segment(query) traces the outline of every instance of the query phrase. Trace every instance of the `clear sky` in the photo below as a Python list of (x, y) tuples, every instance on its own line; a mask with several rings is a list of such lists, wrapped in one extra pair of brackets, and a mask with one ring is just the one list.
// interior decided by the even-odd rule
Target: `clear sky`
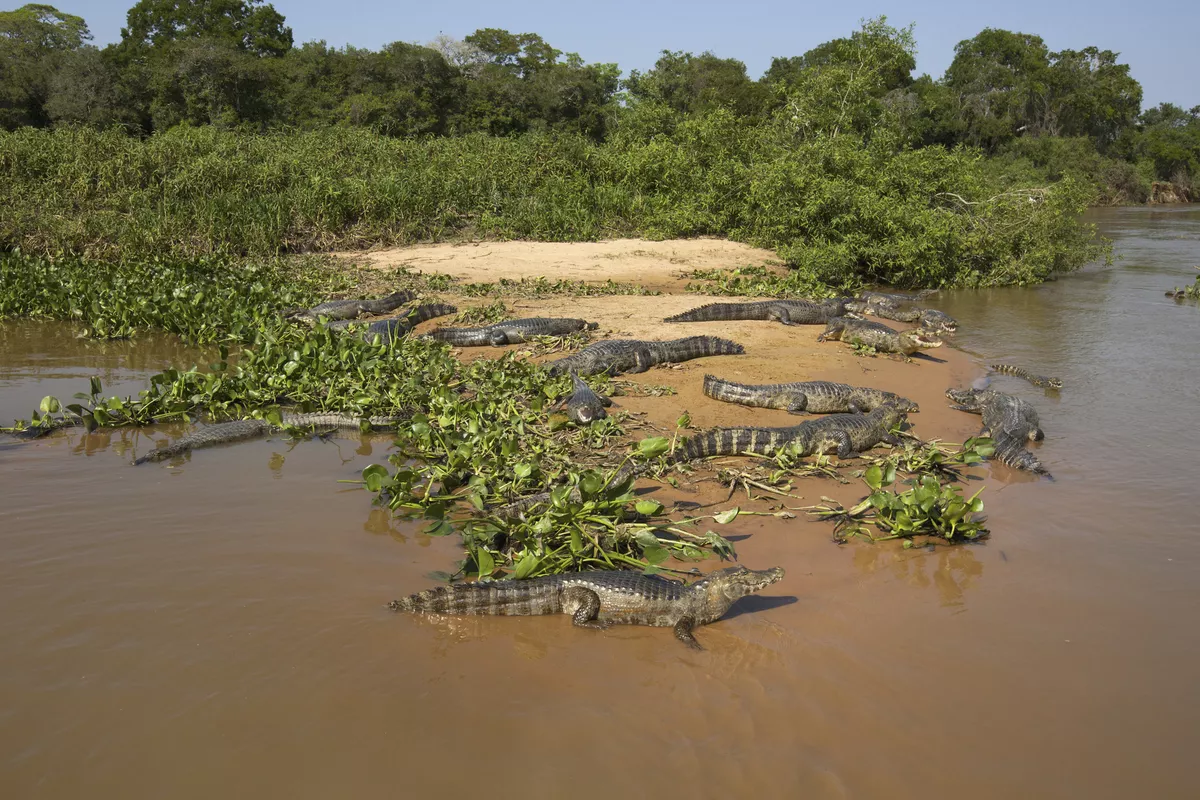
[[(853, 32), (863, 18), (885, 15), (896, 28), (916, 22), (918, 72), (940, 77), (951, 61), (955, 44), (988, 26), (1041, 35), (1052, 51), (1094, 46), (1119, 52), (1143, 87), (1145, 107), (1168, 101), (1189, 108), (1200, 104), (1200, 75), (1195, 49), (1200, 39), (1200, 0), (1121, 0), (996, 0), (980, 3), (969, 0), (908, 0), (859, 2), (772, 0), (665, 2), (661, 0), (612, 0), (589, 3), (541, 0), (451, 0), (416, 2), (392, 0), (275, 0), (274, 5), (287, 18), (297, 44), (312, 40), (374, 48), (393, 41), (425, 42), (442, 32), (458, 39), (484, 26), (538, 34), (563, 52), (578, 52), (587, 62), (617, 62), (623, 70), (651, 68), (660, 50), (707, 51), (744, 61), (752, 78), (760, 77), (775, 56), (797, 56), (818, 44)], [(49, 0), (62, 10), (85, 17), (99, 46), (118, 40), (131, 0)], [(0, 0), (0, 8), (15, 8), (23, 3)]]

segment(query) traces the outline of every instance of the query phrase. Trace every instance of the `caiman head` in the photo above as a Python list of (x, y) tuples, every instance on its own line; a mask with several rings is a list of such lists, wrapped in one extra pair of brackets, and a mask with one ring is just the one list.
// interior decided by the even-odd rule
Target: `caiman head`
[(896, 407), (900, 411), (906, 413), (915, 413), (919, 412), (919, 407), (917, 403), (913, 401), (893, 393), (885, 391), (881, 392), (883, 399), (881, 405), (886, 404)]
[(943, 312), (933, 309), (926, 309), (921, 312), (920, 319), (920, 326), (922, 330), (935, 334), (944, 332), (951, 333), (956, 332), (958, 325), (958, 321)]
[(882, 404), (870, 413), (879, 418), (880, 423), (885, 431), (891, 431), (907, 419), (907, 411), (898, 404), (893, 402), (887, 402)]
[(910, 353), (922, 349), (941, 347), (944, 343), (936, 333), (923, 328), (919, 328), (914, 330), (906, 331), (899, 334), (902, 347), (905, 351)]
[(967, 389), (960, 389), (950, 388), (946, 390), (946, 397), (964, 410), (976, 410), (980, 409), (987, 398), (991, 394), (990, 390), (969, 388)]
[(693, 587), (703, 587), (705, 598), (704, 620), (697, 620), (702, 623), (717, 619), (725, 613), (734, 602), (743, 597), (758, 592), (782, 579), (786, 573), (782, 567), (775, 567), (764, 570), (751, 570), (740, 565), (709, 573)]

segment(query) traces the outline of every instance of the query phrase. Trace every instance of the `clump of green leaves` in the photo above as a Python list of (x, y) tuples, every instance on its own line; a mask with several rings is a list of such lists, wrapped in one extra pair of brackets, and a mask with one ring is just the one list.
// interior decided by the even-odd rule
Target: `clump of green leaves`
[[(982, 487), (968, 498), (964, 497), (960, 487), (952, 483), (944, 483), (932, 474), (922, 474), (901, 483), (908, 489), (891, 488), (896, 481), (896, 467), (876, 464), (864, 471), (862, 479), (871, 491), (865, 499), (848, 510), (825, 497), (828, 505), (814, 507), (810, 512), (818, 518), (835, 521), (834, 539), (841, 543), (857, 535), (875, 541), (904, 538), (909, 547), (913, 536), (932, 536), (951, 542), (971, 541), (987, 536), (989, 532), (980, 513), (983, 509)], [(880, 533), (871, 533), (873, 527)]]
[[(1181, 288), (1177, 286), (1172, 290), (1167, 292), (1166, 294), (1177, 299), (1200, 299), (1200, 275), (1198, 275), (1192, 284)], [(1200, 270), (1200, 265), (1195, 268)]]

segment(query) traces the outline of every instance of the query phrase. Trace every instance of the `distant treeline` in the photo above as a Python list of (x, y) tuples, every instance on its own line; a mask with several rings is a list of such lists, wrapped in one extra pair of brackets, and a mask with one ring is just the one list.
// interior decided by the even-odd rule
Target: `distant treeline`
[(586, 64), (577, 54), (560, 52), (536, 34), (482, 28), (460, 40), (442, 36), (424, 45), (396, 42), (377, 51), (312, 42), (296, 46), (282, 14), (261, 0), (140, 0), (129, 12), (120, 43), (94, 48), (85, 20), (42, 4), (0, 13), (0, 127), (116, 126), (141, 137), (182, 124), (265, 130), (355, 127), (394, 137), (571, 132), (601, 142), (621, 127), (670, 126), (689, 116), (724, 108), (754, 124), (778, 119), (794, 124), (798, 135), (871, 134), (882, 116), (901, 147), (966, 145), (983, 149), (1012, 180), (1051, 181), (1072, 172), (1098, 187), (1096, 202), (1143, 202), (1155, 181), (1168, 181), (1187, 194), (1200, 182), (1200, 107), (1187, 110), (1168, 104), (1141, 112), (1142, 89), (1115, 52), (1091, 47), (1051, 52), (1039, 36), (989, 28), (958, 44), (954, 60), (942, 78), (914, 77), (912, 29), (896, 30), (875, 19), (850, 37), (826, 42), (798, 56), (778, 56), (761, 79), (751, 80), (742, 62), (713, 55), (664, 51), (653, 69), (621, 78), (616, 63)]

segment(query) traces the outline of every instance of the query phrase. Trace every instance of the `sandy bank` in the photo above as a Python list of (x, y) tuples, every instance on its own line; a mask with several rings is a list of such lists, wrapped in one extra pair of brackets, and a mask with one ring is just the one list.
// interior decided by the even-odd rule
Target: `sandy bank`
[(542, 276), (552, 280), (612, 281), (635, 283), (654, 289), (682, 290), (691, 271), (699, 269), (727, 269), (749, 266), (765, 266), (781, 269), (779, 257), (772, 251), (721, 239), (699, 239), (652, 241), (639, 239), (625, 239), (596, 242), (566, 243), (517, 241), (421, 245), (354, 253), (334, 254), (360, 264), (381, 269), (399, 267), (448, 274), (466, 282), (495, 282), (501, 279), (517, 280)]

